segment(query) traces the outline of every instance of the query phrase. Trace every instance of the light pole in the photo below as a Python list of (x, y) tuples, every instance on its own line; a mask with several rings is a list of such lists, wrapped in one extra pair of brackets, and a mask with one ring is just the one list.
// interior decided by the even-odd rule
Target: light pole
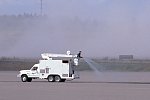
[(41, 0), (41, 15), (43, 15), (43, 0)]

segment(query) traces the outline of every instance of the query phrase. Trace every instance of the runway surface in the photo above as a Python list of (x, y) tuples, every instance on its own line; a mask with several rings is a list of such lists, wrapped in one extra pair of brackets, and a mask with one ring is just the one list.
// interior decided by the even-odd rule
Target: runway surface
[(5, 71), (1, 71), (0, 74), (0, 100), (150, 100), (150, 73), (146, 72), (101, 72), (99, 76), (98, 76), (93, 72), (80, 72), (80, 79), (77, 79), (72, 81), (68, 81), (64, 83), (50, 83), (46, 81), (48, 80), (34, 80), (30, 83), (24, 83), (19, 80), (21, 79), (15, 76), (19, 73), (17, 72)]

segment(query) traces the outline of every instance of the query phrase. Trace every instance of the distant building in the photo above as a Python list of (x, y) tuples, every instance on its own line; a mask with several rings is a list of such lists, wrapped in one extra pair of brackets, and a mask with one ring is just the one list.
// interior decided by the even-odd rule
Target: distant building
[(130, 60), (134, 59), (133, 56), (134, 55), (119, 55), (119, 60)]

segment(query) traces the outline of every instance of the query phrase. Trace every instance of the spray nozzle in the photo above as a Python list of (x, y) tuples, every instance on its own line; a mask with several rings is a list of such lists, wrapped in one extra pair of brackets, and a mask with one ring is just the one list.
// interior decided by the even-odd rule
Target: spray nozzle
[(84, 58), (82, 57), (81, 56), (81, 52), (83, 51), (79, 51), (78, 55), (77, 53), (77, 58)]

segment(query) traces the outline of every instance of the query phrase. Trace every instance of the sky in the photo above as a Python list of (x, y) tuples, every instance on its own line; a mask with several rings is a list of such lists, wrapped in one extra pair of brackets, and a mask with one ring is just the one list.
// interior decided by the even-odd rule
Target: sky
[[(5, 50), (1, 50), (0, 56), (28, 56), (26, 57), (35, 56), (39, 56), (43, 52), (54, 52), (62, 53), (69, 49), (70, 50), (76, 53), (77, 51), (82, 50), (84, 56), (105, 57), (105, 56), (112, 57), (118, 57), (118, 55), (127, 54), (133, 54), (135, 57), (150, 58), (150, 45), (149, 47), (150, 39), (150, 5), (150, 0), (43, 0), (43, 14), (48, 15), (53, 24), (50, 24), (57, 29), (48, 30), (43, 33), (28, 30), (26, 34), (15, 38), (10, 38), (17, 41), (14, 47), (5, 44), (3, 40), (0, 41), (1, 46), (6, 46), (7, 48), (11, 47), (11, 49)], [(40, 14), (40, 0), (0, 0), (0, 15), (17, 15), (25, 13)], [(84, 22), (84, 25), (72, 22), (72, 23), (67, 20), (74, 20), (77, 18)], [(28, 41), (34, 41), (28, 44), (31, 49), (25, 50), (18, 50), (24, 47)], [(8, 38), (9, 34), (7, 36), (0, 32), (1, 38)], [(63, 26), (62, 22), (66, 23)], [(50, 41), (48, 37), (52, 38)], [(37, 39), (39, 37), (40, 43)], [(40, 42), (45, 40), (46, 42)], [(81, 25), (83, 27), (78, 27)], [(49, 45), (47, 48), (47, 43)], [(35, 35), (38, 33), (38, 36)], [(52, 43), (57, 42), (54, 44)]]

